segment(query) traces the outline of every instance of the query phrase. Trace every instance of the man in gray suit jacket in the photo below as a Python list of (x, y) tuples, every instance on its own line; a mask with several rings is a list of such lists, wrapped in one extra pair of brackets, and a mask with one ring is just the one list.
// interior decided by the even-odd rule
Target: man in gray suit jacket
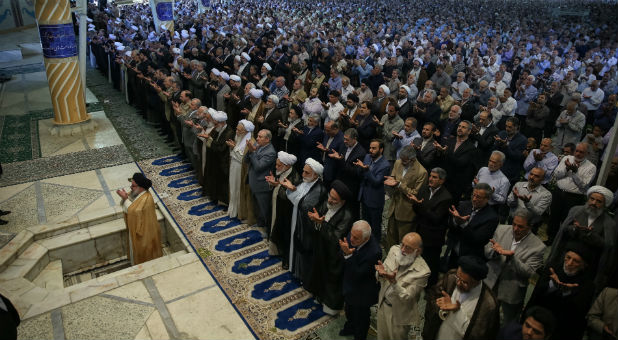
[(277, 153), (271, 143), (272, 135), (270, 131), (266, 129), (262, 129), (258, 133), (255, 145), (247, 141), (247, 152), (244, 161), (249, 163), (248, 180), (254, 202), (254, 206), (258, 207), (258, 226), (265, 228), (267, 235), (270, 228), (266, 228), (271, 225), (268, 220), (271, 213), (270, 206), (271, 205), (270, 188), (265, 179), (270, 173), (274, 167), (277, 157)]
[(514, 321), (518, 321), (523, 305), (529, 278), (543, 265), (543, 258), (546, 246), (536, 235), (531, 232), (530, 213), (526, 210), (522, 209), (515, 211), (512, 225), (499, 225), (495, 231), (493, 237), (485, 247), (485, 254), (488, 259), (489, 272), (484, 282), (495, 291), (497, 290), (497, 299), (500, 303), (503, 310), (505, 324)]

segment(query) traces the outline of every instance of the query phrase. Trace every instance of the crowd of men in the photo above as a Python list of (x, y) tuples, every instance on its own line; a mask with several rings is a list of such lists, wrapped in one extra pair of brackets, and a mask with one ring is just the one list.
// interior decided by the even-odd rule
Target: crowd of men
[[(366, 339), (371, 306), (378, 305), (377, 330), (379, 339), (404, 339), (421, 329), (425, 339), (504, 339), (583, 338), (617, 338), (616, 304), (617, 225), (611, 213), (615, 209), (618, 184), (618, 156), (606, 151), (617, 113), (618, 47), (613, 3), (587, 2), (584, 17), (551, 16), (550, 11), (557, 2), (475, 1), (286, 1), (238, 1), (199, 13), (195, 1), (175, 1), (175, 30), (155, 29), (149, 5), (89, 7), (89, 38), (91, 60), (144, 116), (193, 165), (205, 196), (226, 208), (229, 216), (262, 229), (269, 243), (269, 251), (322, 303), (325, 314), (337, 315), (344, 309), (347, 321), (340, 334)], [(593, 185), (603, 162), (612, 162), (605, 186)], [(423, 290), (428, 303), (423, 315), (417, 304)], [(525, 301), (530, 282), (535, 280), (531, 297)], [(578, 2), (560, 1), (563, 6), (575, 8)]]

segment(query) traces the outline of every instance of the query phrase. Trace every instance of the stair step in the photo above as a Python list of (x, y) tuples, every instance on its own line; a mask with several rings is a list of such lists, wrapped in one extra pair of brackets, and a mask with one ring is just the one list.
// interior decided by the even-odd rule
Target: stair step
[(0, 272), (5, 271), (12, 262), (32, 244), (34, 240), (32, 232), (25, 230), (20, 232), (8, 243), (0, 249)]
[(62, 260), (56, 260), (49, 263), (40, 273), (34, 280), (33, 283), (40, 287), (44, 288), (48, 290), (55, 290), (64, 288), (64, 284), (62, 266)]
[(5, 281), (22, 277), (32, 281), (49, 262), (49, 257), (46, 248), (37, 243), (32, 243), (24, 252), (20, 254), (18, 258), (13, 261), (0, 275), (0, 281)]

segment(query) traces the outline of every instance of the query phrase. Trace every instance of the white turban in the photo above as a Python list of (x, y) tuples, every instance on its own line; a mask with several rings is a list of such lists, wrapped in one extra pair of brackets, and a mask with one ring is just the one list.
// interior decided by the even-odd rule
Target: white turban
[(116, 39), (116, 36), (113, 34), (109, 34), (109, 39), (114, 40)]
[(237, 56), (234, 57), (235, 60), (239, 62), (241, 61), (241, 57), (237, 55)]
[(192, 26), (189, 30), (190, 32), (195, 33), (196, 31), (197, 30), (193, 27)]
[(421, 59), (417, 57), (416, 59), (415, 57), (413, 61), (418, 62), (421, 66), (423, 63), (422, 59)]
[(227, 120), (227, 115), (225, 112), (221, 111), (215, 111), (215, 114), (211, 114), (211, 115), (213, 119), (214, 120), (218, 122), (223, 122)]
[(138, 29), (138, 27), (134, 25), (131, 25), (131, 29), (135, 31), (139, 30)]
[(125, 56), (130, 57), (131, 57), (132, 53), (132, 51), (126, 51), (125, 54)]
[(181, 54), (181, 52), (180, 48), (175, 47), (175, 48), (172, 49), (172, 52), (175, 54)]
[(255, 98), (261, 98), (263, 95), (265, 93), (261, 90), (254, 88), (250, 90), (250, 95)]
[(120, 42), (114, 42), (114, 45), (117, 47), (123, 46), (124, 45)]
[(217, 69), (215, 68), (214, 67), (211, 71), (215, 76), (219, 76), (221, 72)]
[(93, 31), (94, 33), (95, 29), (96, 28), (91, 27), (87, 29), (89, 30), (87, 31)]
[(219, 76), (224, 80), (227, 81), (231, 78), (230, 77), (226, 72), (220, 72)]
[(382, 86), (381, 84), (379, 88), (381, 88), (386, 96), (387, 96), (391, 93), (390, 92), (389, 88), (385, 85), (383, 84)]
[(237, 75), (232, 75), (228, 77), (231, 78), (229, 79), (237, 82), (240, 82), (241, 80), (241, 78)]
[(290, 166), (294, 164), (297, 160), (297, 157), (293, 155), (283, 151), (279, 151), (278, 154), (278, 159), (284, 164)]
[(211, 115), (212, 118), (214, 114), (215, 116), (217, 112), (218, 111), (213, 108), (208, 108), (207, 112)]
[(263, 66), (269, 71), (273, 70), (272, 69), (272, 67), (267, 63), (263, 63)]
[(89, 18), (87, 18), (87, 22), (93, 22), (93, 19)]
[(411, 91), (410, 87), (406, 85), (402, 85), (401, 87), (405, 89), (408, 94), (408, 96), (411, 95)]
[(254, 124), (250, 121), (245, 119), (243, 119), (239, 121), (239, 124), (242, 124), (247, 132), (253, 132), (255, 128)]
[(187, 30), (182, 30), (181, 33), (182, 38), (189, 38), (190, 35), (189, 34)]
[(243, 52), (242, 51), (241, 56), (248, 61), (251, 61), (251, 57), (245, 52)]
[(123, 45), (116, 47), (116, 50), (119, 51), (123, 51), (125, 50), (125, 46), (121, 46)]
[(324, 168), (322, 164), (311, 158), (307, 158), (305, 162), (306, 165), (310, 166), (313, 171), (320, 176), (322, 176)]
[(588, 197), (593, 193), (598, 193), (604, 196), (605, 202), (605, 207), (609, 207), (611, 204), (613, 200), (613, 193), (608, 189), (602, 186), (598, 185), (589, 188), (587, 192), (587, 197)]

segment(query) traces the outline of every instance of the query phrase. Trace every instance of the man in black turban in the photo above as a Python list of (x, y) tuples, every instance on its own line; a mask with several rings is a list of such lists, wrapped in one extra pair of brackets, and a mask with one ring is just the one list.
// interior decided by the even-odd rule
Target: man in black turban
[(353, 221), (351, 213), (347, 206), (349, 201), (353, 199), (352, 193), (346, 185), (340, 180), (336, 180), (332, 183), (327, 200), (320, 203), (318, 207), (309, 212), (309, 216), (315, 227), (315, 247), (316, 251), (314, 257), (312, 281), (307, 286), (308, 290), (312, 292), (323, 305), (324, 312), (331, 315), (336, 315), (343, 307), (342, 279), (344, 259), (341, 255), (339, 241), (347, 235), (350, 230)]
[(425, 314), (426, 323), (423, 332), (423, 338), (430, 339), (494, 339), (499, 327), (499, 306), (489, 287), (484, 284), (482, 280), (487, 276), (488, 268), (484, 260), (476, 256), (461, 256), (458, 261), (458, 268), (449, 271), (428, 294), (428, 303)]

